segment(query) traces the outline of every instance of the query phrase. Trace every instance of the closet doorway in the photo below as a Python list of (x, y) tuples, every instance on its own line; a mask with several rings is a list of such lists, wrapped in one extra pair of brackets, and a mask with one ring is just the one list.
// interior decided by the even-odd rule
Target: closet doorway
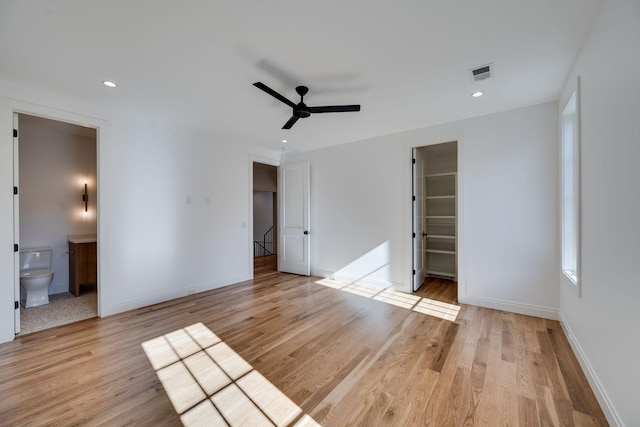
[(457, 141), (414, 148), (413, 155), (413, 271), (414, 278), (412, 291), (417, 291), (427, 278), (432, 277), (456, 281), (458, 276), (458, 220), (457, 161), (458, 145)]

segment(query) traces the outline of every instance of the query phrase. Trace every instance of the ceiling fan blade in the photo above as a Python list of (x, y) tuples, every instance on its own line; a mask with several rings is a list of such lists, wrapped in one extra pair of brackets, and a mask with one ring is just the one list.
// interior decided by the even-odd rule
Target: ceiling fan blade
[(360, 111), (360, 105), (341, 105), (337, 106), (330, 106), (308, 107), (308, 108), (311, 113), (320, 113), (343, 112), (353, 112)]
[(260, 82), (257, 82), (252, 85), (264, 91), (282, 102), (288, 105), (292, 108), (296, 108), (296, 104), (286, 98), (267, 86)]
[(282, 128), (283, 129), (291, 129), (291, 128), (296, 122), (296, 121), (300, 118), (296, 116), (292, 116), (285, 124)]

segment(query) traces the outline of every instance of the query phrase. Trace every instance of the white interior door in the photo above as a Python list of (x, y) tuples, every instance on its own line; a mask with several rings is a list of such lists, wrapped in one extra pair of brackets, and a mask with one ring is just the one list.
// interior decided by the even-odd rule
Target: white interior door
[(413, 148), (413, 157), (414, 161), (413, 166), (413, 291), (417, 291), (422, 284), (424, 279), (425, 251), (424, 242), (425, 244), (424, 233), (424, 222), (423, 218), (424, 212), (424, 156), (420, 150)]
[(278, 192), (280, 213), (279, 218), (279, 230), (278, 271), (310, 276), (310, 258), (309, 254), (310, 242), (309, 224), (310, 220), (309, 203), (310, 198), (309, 189), (309, 163), (298, 163), (294, 164), (287, 164), (279, 168), (278, 179)]
[[(18, 150), (19, 146), (18, 141), (19, 118), (17, 113), (13, 113), (14, 134), (13, 143), (14, 168), (13, 166), (14, 174), (13, 180), (14, 184), (14, 210), (13, 214), (14, 222), (14, 244), (19, 244), (19, 196), (15, 190), (19, 188), (19, 155)], [(19, 334), (21, 329), (20, 320), (20, 277), (19, 269), (20, 255), (19, 251), (14, 251), (14, 297), (15, 307), (14, 314), (15, 318), (14, 322), (15, 334)]]

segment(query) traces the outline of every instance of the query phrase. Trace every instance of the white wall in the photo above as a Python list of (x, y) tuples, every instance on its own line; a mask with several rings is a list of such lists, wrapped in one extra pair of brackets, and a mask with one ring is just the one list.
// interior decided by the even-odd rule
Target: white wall
[(252, 276), (252, 253), (249, 221), (251, 198), (249, 181), (252, 158), (271, 159), (277, 163), (280, 154), (170, 126), (171, 117), (146, 117), (130, 111), (113, 111), (59, 94), (23, 86), (19, 83), (2, 81), (0, 87), (0, 188), (8, 189), (0, 194), (0, 343), (13, 339), (14, 273), (12, 195), (13, 176), (11, 128), (13, 111), (30, 113), (98, 127), (98, 204), (99, 208), (98, 227), (100, 314), (107, 315), (204, 290), (246, 280)]
[(581, 80), (582, 218), (582, 266), (581, 270), (582, 296), (578, 295), (568, 280), (560, 276), (560, 311), (563, 324), (600, 400), (611, 425), (639, 426), (640, 422), (637, 386), (640, 381), (640, 343), (638, 337), (640, 289), (637, 268), (640, 261), (640, 166), (640, 85), (637, 71), (640, 67), (640, 2), (616, 0), (606, 2), (586, 42), (563, 91), (562, 104), (568, 99), (579, 74)]
[(253, 191), (253, 216), (254, 220), (253, 237), (255, 241), (262, 241), (265, 232), (269, 230), (274, 225), (273, 210), (273, 192), (259, 191)]
[(287, 156), (287, 162), (310, 161), (310, 238), (311, 274), (321, 276), (329, 276), (335, 273), (343, 280), (363, 280), (400, 285), (402, 281), (402, 182), (400, 168), (402, 152), (384, 137)]
[[(96, 214), (96, 139), (71, 134), (47, 125), (46, 121), (21, 114), (20, 121), (20, 147), (19, 151), (20, 189), (20, 248), (48, 246), (52, 248), (52, 256), (51, 265), (54, 272), (54, 278), (49, 290), (51, 294), (69, 291), (69, 264), (67, 234), (93, 234), (97, 233)], [(84, 178), (88, 181), (89, 211), (85, 215), (82, 197), (84, 190)]]
[(557, 243), (558, 227), (558, 166), (557, 103), (549, 103), (517, 110), (308, 152), (287, 154), (286, 162), (309, 161), (311, 165), (311, 265), (313, 274), (328, 276), (337, 273), (348, 278), (390, 283), (406, 291), (410, 290), (411, 252), (411, 147), (458, 140), (459, 202), (459, 298), (464, 302), (556, 319), (558, 306), (557, 281), (559, 268)]
[(116, 312), (184, 295), (192, 291), (199, 291), (245, 280), (252, 274), (249, 263), (252, 250), (249, 245), (248, 166), (248, 148), (233, 144), (220, 144), (204, 136), (165, 127), (157, 124), (116, 122), (109, 125), (108, 167), (110, 172), (106, 178), (110, 184), (109, 202), (103, 203), (109, 219), (109, 262), (107, 283), (103, 282), (103, 288), (109, 287), (108, 312)]
[(463, 270), (465, 300), (469, 303), (544, 317), (557, 318), (557, 274), (559, 267), (557, 244), (559, 225), (557, 216), (558, 190), (558, 169), (557, 104), (550, 103), (472, 120), (465, 123), (465, 135), (459, 145), (460, 194), (464, 204), (460, 219), (465, 230), (458, 243), (466, 255), (459, 268)]

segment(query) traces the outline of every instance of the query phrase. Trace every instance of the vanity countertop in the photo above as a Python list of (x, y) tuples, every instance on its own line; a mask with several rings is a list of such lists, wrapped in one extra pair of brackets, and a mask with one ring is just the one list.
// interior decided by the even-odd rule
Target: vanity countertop
[(69, 235), (67, 236), (68, 240), (68, 242), (77, 244), (80, 243), (93, 243), (97, 242), (97, 235), (95, 234), (79, 234), (77, 235)]

